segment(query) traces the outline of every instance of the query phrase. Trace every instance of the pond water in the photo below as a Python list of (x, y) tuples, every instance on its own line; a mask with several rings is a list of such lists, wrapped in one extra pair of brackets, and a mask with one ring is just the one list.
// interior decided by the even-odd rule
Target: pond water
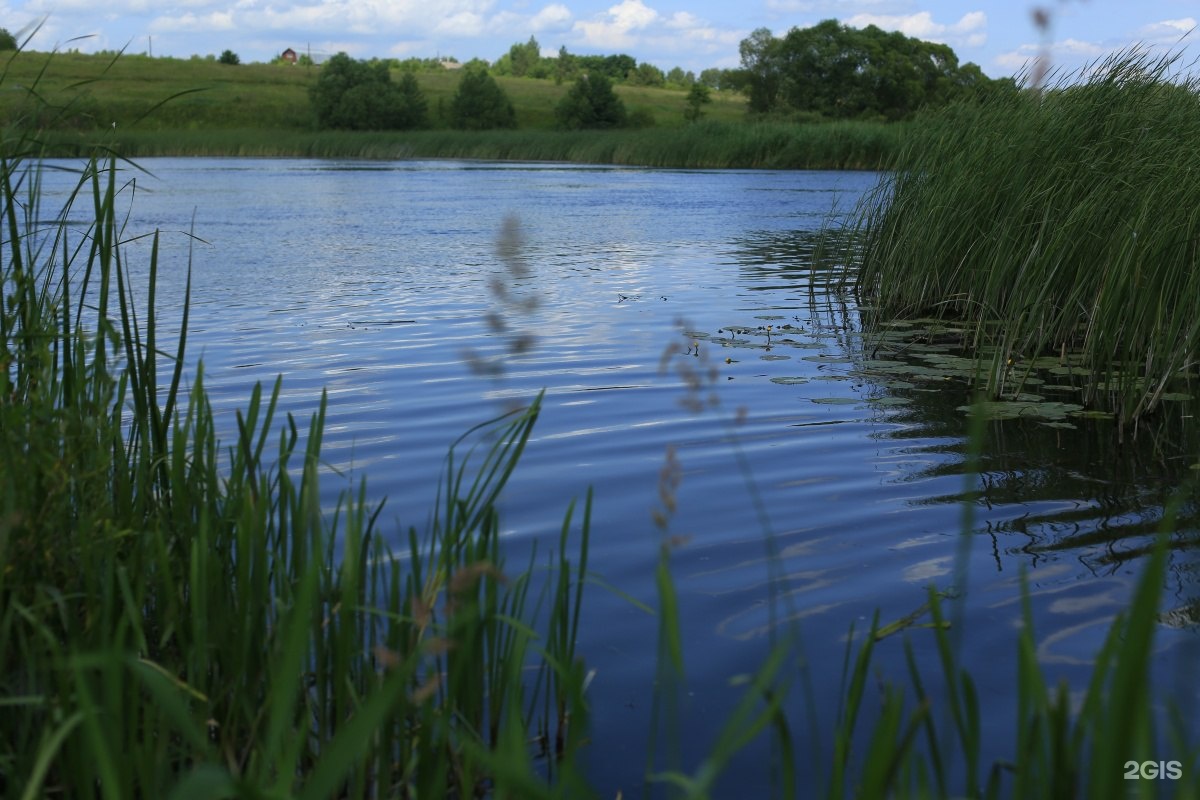
[[(816, 722), (810, 734), (799, 679), (793, 705), (802, 750), (829, 753), (822, 735), (834, 713), (849, 627), (865, 628), (876, 609), (887, 623), (919, 609), (930, 584), (960, 595), (964, 662), (979, 684), (990, 754), (1011, 755), (1020, 580), (1027, 575), (1041, 659), (1049, 678), (1081, 689), (1107, 626), (1125, 604), (1171, 492), (1198, 473), (1191, 420), (1178, 412), (1159, 428), (1119, 445), (1109, 420), (1024, 418), (989, 422), (979, 478), (965, 478), (968, 388), (928, 334), (926, 350), (862, 337), (863, 310), (810, 262), (814, 234), (877, 183), (877, 173), (842, 172), (684, 171), (513, 163), (166, 159), (141, 162), (151, 175), (129, 171), (130, 234), (164, 231), (160, 302), (178, 308), (189, 251), (194, 267), (190, 360), (201, 359), (211, 400), (227, 426), (255, 383), (283, 374), (283, 408), (305, 419), (329, 390), (325, 459), (351, 481), (367, 475), (370, 496), (389, 498), (380, 521), (399, 547), (407, 527), (426, 524), (445, 450), (464, 430), (545, 389), (544, 411), (503, 504), (503, 526), (515, 565), (535, 540), (548, 552), (569, 501), (595, 489), (591, 570), (622, 592), (654, 607), (654, 572), (664, 535), (680, 537), (670, 556), (681, 603), (686, 665), (680, 744), (690, 759), (705, 753), (742, 690), (729, 682), (759, 665), (770, 643), (773, 620), (797, 620), (803, 635)], [(617, 594), (594, 585), (586, 598), (580, 652), (595, 671), (589, 769), (604, 797), (639, 791), (649, 742), (657, 621)], [(1194, 705), (1199, 581), (1193, 502), (1186, 505), (1171, 564), (1158, 645), (1162, 685)], [(766, 776), (767, 748), (753, 746), (732, 764), (728, 785), (751, 797)], [(666, 535), (652, 518), (669, 452), (681, 478)], [(878, 669), (906, 683), (900, 635), (879, 644)], [(929, 684), (941, 684), (929, 630), (909, 630)], [(139, 239), (125, 248), (133, 269), (143, 269), (150, 243)], [(518, 231), (498, 249), (510, 218)], [(348, 481), (330, 473), (331, 492)]]

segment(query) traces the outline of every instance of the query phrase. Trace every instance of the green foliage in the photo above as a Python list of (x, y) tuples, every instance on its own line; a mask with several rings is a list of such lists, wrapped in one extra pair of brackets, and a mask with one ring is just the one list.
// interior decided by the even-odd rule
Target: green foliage
[(584, 75), (578, 79), (555, 109), (555, 114), (559, 127), (569, 130), (622, 127), (626, 122), (627, 113), (624, 104), (614, 91), (610, 80), (602, 74)]
[(0, 28), (0, 51), (18, 50), (18, 43), (14, 35), (5, 28)]
[(398, 130), (422, 127), (427, 121), (427, 103), (412, 73), (405, 72), (398, 84), (393, 82), (386, 64), (378, 62), (371, 63), (353, 60), (346, 53), (339, 53), (323, 64), (316, 82), (310, 89), (310, 97), (319, 127), (352, 130)]
[(626, 81), (629, 85), (640, 86), (663, 87), (666, 83), (666, 78), (660, 68), (646, 62), (644, 62), (638, 65), (636, 69), (627, 74)]
[(783, 39), (776, 39), (767, 28), (759, 28), (740, 44), (742, 75), (750, 112), (766, 113), (784, 110), (816, 112), (828, 117), (906, 119), (925, 106), (940, 106), (961, 97), (978, 97), (1011, 86), (1011, 82), (992, 82), (973, 63), (962, 66), (949, 46), (917, 40), (896, 32), (888, 33), (872, 25), (860, 31), (828, 19), (810, 28), (792, 28)]
[(540, 46), (532, 35), (526, 44), (514, 44), (509, 52), (513, 77), (538, 77), (530, 74), (541, 61)]
[(680, 67), (676, 66), (669, 71), (665, 76), (666, 84), (672, 87), (686, 89), (690, 88), (692, 84), (696, 82), (696, 75), (690, 71), (686, 72)]
[(449, 120), (451, 127), (463, 130), (484, 130), (498, 128), (516, 128), (516, 117), (514, 107), (505, 92), (499, 87), (494, 78), (485, 71), (478, 68), (465, 68), (462, 73), (458, 88), (450, 104)]
[(555, 60), (553, 72), (556, 85), (560, 85), (566, 80), (574, 76), (576, 71), (576, 66), (574, 58), (567, 50), (565, 46), (561, 46), (557, 57)]
[(625, 53), (605, 56), (596, 55), (582, 56), (574, 56), (576, 69), (579, 73), (591, 75), (602, 74), (615, 84), (625, 81), (628, 75), (637, 69), (637, 60)]
[(238, 55), (231, 50), (225, 49), (217, 59), (219, 63), (227, 65), (236, 65), (240, 64), (240, 59)]
[(860, 294), (886, 318), (899, 315), (950, 317), (967, 328), (966, 342), (980, 357), (988, 391), (998, 398), (1006, 385), (1020, 385), (1026, 364), (1041, 355), (1070, 356), (1083, 374), (1084, 402), (1113, 408), (1126, 423), (1152, 411), (1175, 383), (1194, 380), (1195, 355), (1200, 349), (1200, 185), (1191, 177), (1200, 173), (1200, 78), (1173, 76), (1175, 58), (1153, 60), (1136, 52), (1112, 58), (1075, 83), (955, 105), (927, 117), (900, 157), (899, 169), (862, 210), (852, 229), (860, 257), (854, 278)]
[(712, 102), (711, 94), (707, 86), (701, 83), (693, 83), (689, 91), (686, 101), (687, 105), (683, 112), (686, 120), (693, 123), (698, 121), (703, 115), (702, 107)]

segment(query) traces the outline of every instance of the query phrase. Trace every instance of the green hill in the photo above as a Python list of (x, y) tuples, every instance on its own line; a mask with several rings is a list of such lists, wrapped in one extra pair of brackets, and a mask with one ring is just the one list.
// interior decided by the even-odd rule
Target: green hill
[(284, 64), (225, 65), (208, 58), (176, 59), (136, 55), (21, 52), (0, 57), (0, 127), (5, 131), (37, 129), (49, 155), (86, 154), (101, 146), (128, 157), (180, 155), (398, 158), (433, 157), (570, 161), (676, 167), (876, 168), (890, 158), (905, 130), (904, 126), (862, 122), (749, 122), (744, 97), (733, 92), (714, 92), (699, 125), (685, 121), (686, 91), (635, 86), (615, 87), (631, 114), (646, 123), (642, 127), (607, 131), (555, 131), (554, 108), (570, 86), (545, 79), (496, 77), (515, 106), (518, 128), (514, 131), (451, 132), (445, 120), (461, 73), (455, 70), (418, 72), (416, 78), (429, 103), (432, 129), (419, 131), (354, 132), (317, 130), (308, 92), (321, 67)]
[[(56, 128), (101, 129), (116, 125), (141, 130), (209, 130), (236, 129), (315, 130), (307, 93), (321, 67), (280, 64), (225, 65), (209, 59), (152, 58), (144, 55), (99, 55), (21, 52), (8, 62), (0, 93), (0, 114), (9, 122), (29, 102), (24, 87), (31, 87), (52, 106), (40, 115), (41, 121)], [(496, 79), (515, 105), (519, 128), (549, 129), (554, 126), (553, 108), (569, 88), (546, 79), (500, 77)], [(684, 125), (685, 90), (618, 86), (617, 91), (631, 112), (642, 109), (652, 115), (656, 125), (675, 126)], [(417, 73), (418, 82), (428, 99), (434, 127), (445, 127), (445, 112), (459, 80), (458, 70)], [(745, 100), (737, 94), (716, 92), (705, 110), (709, 119), (735, 121), (745, 114)]]

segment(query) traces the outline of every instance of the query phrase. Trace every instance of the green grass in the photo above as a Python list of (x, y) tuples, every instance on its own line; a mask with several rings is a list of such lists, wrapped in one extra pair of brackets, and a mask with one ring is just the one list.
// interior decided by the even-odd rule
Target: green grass
[[(0, 115), (10, 115), (25, 101), (18, 87), (36, 86), (41, 99), (48, 101), (47, 113), (55, 113), (56, 107), (71, 103), (71, 115), (53, 120), (55, 125), (90, 130), (112, 127), (162, 131), (263, 129), (267, 131), (310, 130), (316, 123), (309, 107), (308, 89), (317, 79), (320, 67), (263, 64), (227, 65), (202, 59), (152, 58), (142, 55), (113, 56), (19, 51), (0, 55), (8, 91), (0, 93)], [(501, 77), (496, 80), (514, 103), (520, 128), (549, 129), (555, 127), (554, 108), (570, 87), (547, 80)], [(660, 126), (683, 126), (686, 91), (620, 85), (616, 90), (630, 110), (646, 109)], [(446, 127), (448, 108), (461, 74), (450, 70), (439, 72), (420, 72), (416, 77), (428, 101), (434, 127)], [(733, 122), (744, 116), (745, 100), (734, 93), (716, 92), (705, 110), (707, 118)]]
[(994, 397), (1020, 390), (1021, 377), (1038, 356), (1078, 357), (1087, 381), (1086, 402), (1112, 408), (1125, 424), (1155, 410), (1163, 393), (1195, 384), (1200, 346), (1200, 183), (1194, 178), (1200, 171), (1200, 78), (1170, 78), (1178, 59), (1154, 60), (1135, 51), (1106, 61), (1081, 83), (1023, 92), (988, 104), (956, 106), (923, 121), (897, 158), (898, 170), (864, 208), (851, 228), (855, 253), (850, 266), (859, 294), (882, 321), (908, 315), (955, 319), (968, 326), (967, 347), (983, 357), (986, 384)]
[[(39, 128), (45, 155), (86, 155), (101, 145), (130, 158), (161, 156), (238, 156), (397, 159), (411, 157), (565, 161), (666, 167), (875, 169), (887, 163), (907, 134), (907, 127), (867, 122), (759, 122), (746, 119), (744, 99), (729, 92), (715, 92), (699, 125), (684, 122), (685, 91), (618, 85), (617, 92), (630, 110), (648, 113), (655, 124), (641, 129), (567, 132), (555, 130), (554, 109), (569, 87), (551, 81), (503, 77), (497, 79), (515, 105), (519, 128), (514, 131), (461, 132), (447, 129), (446, 114), (460, 75), (452, 71), (420, 73), (417, 77), (429, 103), (432, 130), (364, 133), (316, 130), (307, 95), (317, 68), (262, 64), (230, 66), (204, 60), (21, 52), (5, 60), (3, 85), (10, 89), (0, 93), (0, 121)], [(35, 93), (18, 89), (36, 85)]]
[(685, 127), (595, 131), (505, 130), (471, 132), (439, 130), (388, 132), (222, 130), (204, 131), (120, 131), (100, 135), (51, 133), (42, 137), (53, 153), (78, 155), (102, 146), (131, 158), (163, 156), (231, 156), (388, 159), (427, 158), (550, 161), (677, 168), (855, 169), (877, 169), (886, 164), (909, 130), (907, 126), (876, 123), (832, 123), (816, 125), (794, 125), (783, 123), (726, 123), (706, 121)]

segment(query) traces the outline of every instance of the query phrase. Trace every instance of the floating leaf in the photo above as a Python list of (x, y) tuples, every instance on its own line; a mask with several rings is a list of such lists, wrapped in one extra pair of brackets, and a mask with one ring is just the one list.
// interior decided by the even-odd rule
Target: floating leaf
[(807, 377), (773, 377), (769, 379), (773, 383), (785, 385), (793, 385), (806, 384), (811, 380)]
[(844, 364), (853, 363), (853, 359), (847, 357), (828, 354), (823, 354), (819, 355), (801, 357), (806, 361), (831, 364)]
[(843, 405), (856, 404), (862, 401), (858, 398), (842, 397), (825, 397), (821, 398), (812, 398), (811, 402), (818, 404), (829, 405)]
[[(986, 401), (979, 405), (986, 419), (993, 420), (1024, 418), (1056, 421), (1083, 411), (1083, 406), (1077, 404), (1047, 401)], [(973, 405), (958, 406), (957, 410), (972, 413)]]

